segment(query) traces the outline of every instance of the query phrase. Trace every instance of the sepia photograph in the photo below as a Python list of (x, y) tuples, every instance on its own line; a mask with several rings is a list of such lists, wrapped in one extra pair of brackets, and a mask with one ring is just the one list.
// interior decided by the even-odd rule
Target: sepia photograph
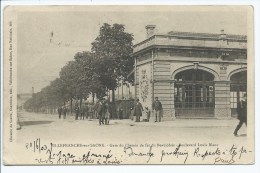
[(4, 8), (4, 41), (3, 75), (4, 88), (3, 99), (4, 103), (3, 124), (3, 160), (5, 165), (170, 165), (216, 164), (227, 165), (255, 164), (255, 115), (254, 108), (255, 102), (254, 55), (253, 28), (254, 8), (248, 5), (240, 6), (225, 5), (221, 6), (124, 6), (14, 6), (10, 5)]

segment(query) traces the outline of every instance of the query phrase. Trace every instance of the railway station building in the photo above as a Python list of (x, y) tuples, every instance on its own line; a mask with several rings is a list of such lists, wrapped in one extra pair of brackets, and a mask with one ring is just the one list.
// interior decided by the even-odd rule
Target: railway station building
[(154, 98), (158, 97), (162, 104), (163, 108), (163, 120), (173, 120), (177, 118), (209, 118), (226, 119), (237, 116), (236, 108), (239, 101), (243, 95), (247, 90), (247, 37), (244, 35), (234, 35), (226, 33), (223, 29), (218, 33), (200, 33), (172, 31), (160, 34), (155, 32), (155, 25), (146, 25), (147, 38), (134, 46), (132, 55), (135, 59), (135, 97), (139, 99), (143, 106), (151, 109)]

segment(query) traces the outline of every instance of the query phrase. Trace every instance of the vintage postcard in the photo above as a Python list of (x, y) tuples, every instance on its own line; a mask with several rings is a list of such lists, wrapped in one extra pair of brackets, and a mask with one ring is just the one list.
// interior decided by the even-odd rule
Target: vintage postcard
[(226, 164), (255, 164), (254, 61), (254, 12), (253, 6), (104, 6), (87, 6), (7, 6), (4, 10), (4, 59), (4, 89), (3, 142), (4, 146), (3, 157), (5, 165), (111, 165), (156, 164), (160, 165), (173, 164), (189, 165), (194, 164)]

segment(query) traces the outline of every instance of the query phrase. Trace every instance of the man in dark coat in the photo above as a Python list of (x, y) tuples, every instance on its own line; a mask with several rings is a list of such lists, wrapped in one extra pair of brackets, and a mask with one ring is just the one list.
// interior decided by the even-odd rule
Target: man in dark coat
[(99, 125), (101, 125), (101, 123), (104, 124), (104, 118), (105, 110), (105, 106), (103, 100), (100, 100), (97, 105), (97, 109), (96, 107), (97, 111), (97, 113), (99, 117)]
[(239, 123), (236, 128), (234, 132), (234, 135), (237, 136), (238, 136), (237, 132), (238, 132), (241, 127), (242, 127), (242, 126), (244, 122), (247, 127), (247, 96), (245, 93), (243, 98), (238, 104), (237, 110)]
[(140, 122), (140, 118), (142, 115), (143, 108), (141, 102), (140, 104), (139, 99), (137, 99), (135, 104), (134, 107), (134, 114), (136, 117), (136, 122)]
[(155, 101), (153, 103), (153, 109), (155, 112), (154, 111), (155, 115), (155, 119), (156, 117), (155, 121), (156, 123), (158, 119), (159, 123), (161, 121), (161, 117), (162, 105), (160, 101), (159, 102), (158, 97), (155, 97)]
[(110, 120), (111, 110), (110, 104), (108, 100), (104, 103), (105, 110), (104, 113), (105, 125), (108, 125)]
[(63, 110), (63, 119), (66, 119), (67, 109), (65, 105), (62, 110)]
[(84, 121), (85, 115), (87, 119), (87, 110), (86, 112), (87, 106), (84, 104), (83, 103), (80, 109), (80, 118), (82, 121), (83, 119)]
[(78, 105), (76, 105), (75, 110), (75, 120), (79, 120), (78, 119), (80, 113), (80, 109)]
[(61, 105), (60, 107), (59, 105), (58, 110), (59, 119), (61, 119), (62, 109)]

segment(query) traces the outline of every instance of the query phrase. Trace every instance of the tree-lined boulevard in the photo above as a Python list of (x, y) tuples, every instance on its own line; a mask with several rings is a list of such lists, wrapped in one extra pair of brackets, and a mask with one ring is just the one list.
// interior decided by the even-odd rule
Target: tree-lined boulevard
[(111, 25), (104, 23), (99, 32), (99, 36), (92, 42), (92, 47), (90, 52), (87, 51), (77, 52), (74, 57), (74, 61), (69, 61), (61, 70), (59, 74), (59, 78), (57, 78), (39, 92), (33, 94), (32, 98), (27, 101), (24, 105), (24, 107), (27, 111), (36, 112), (44, 112), (47, 107), (55, 109), (60, 106), (64, 106), (69, 102), (71, 112), (73, 110), (72, 103), (73, 100), (78, 101), (80, 106), (82, 105), (82, 101), (90, 96), (92, 96), (94, 103), (94, 98), (100, 99), (107, 95), (107, 91), (112, 91), (112, 101), (114, 104), (115, 98), (115, 90), (118, 86), (120, 81), (132, 83), (134, 79), (127, 77), (134, 67), (134, 60), (131, 56), (133, 44), (133, 35), (126, 32), (125, 31), (124, 25), (116, 24)]

